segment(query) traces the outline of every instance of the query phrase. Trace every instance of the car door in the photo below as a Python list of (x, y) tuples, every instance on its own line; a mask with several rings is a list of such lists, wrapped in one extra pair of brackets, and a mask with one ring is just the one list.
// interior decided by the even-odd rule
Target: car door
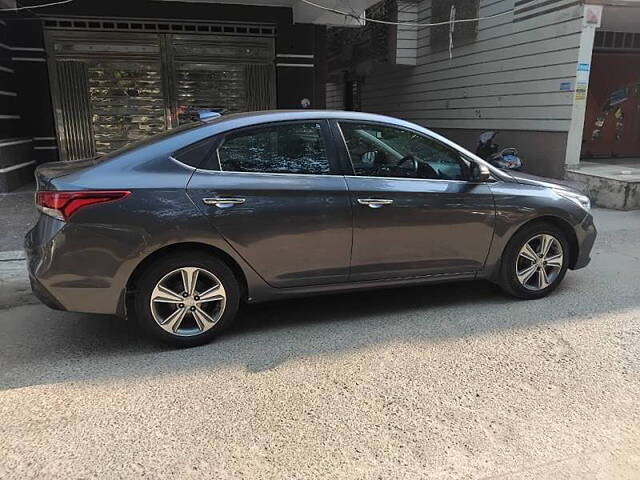
[(346, 282), (348, 276), (352, 237), (352, 217), (350, 201), (345, 181), (335, 162), (336, 152), (326, 120), (306, 120), (293, 122), (274, 123), (228, 132), (220, 138), (208, 167), (197, 169), (188, 184), (188, 193), (194, 202), (210, 220), (212, 227), (218, 230), (235, 250), (273, 287), (288, 287)]
[(456, 150), (422, 133), (386, 124), (350, 121), (332, 122), (336, 137), (343, 139), (343, 155), (353, 169), (352, 175), (346, 176), (354, 217), (354, 229), (350, 279), (354, 281), (443, 274), (458, 275), (472, 275), (483, 267), (493, 235), (495, 211), (493, 198), (489, 185), (469, 181), (471, 163)]

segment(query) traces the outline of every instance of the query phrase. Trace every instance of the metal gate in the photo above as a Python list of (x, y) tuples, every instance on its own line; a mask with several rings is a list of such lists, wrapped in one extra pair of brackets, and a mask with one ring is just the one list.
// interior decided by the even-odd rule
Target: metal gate
[(131, 142), (193, 120), (196, 112), (203, 109), (231, 112), (275, 108), (274, 36), (223, 34), (139, 33), (112, 31), (76, 31), (54, 28), (45, 31), (53, 102), (61, 159), (68, 160), (92, 157), (112, 151)]

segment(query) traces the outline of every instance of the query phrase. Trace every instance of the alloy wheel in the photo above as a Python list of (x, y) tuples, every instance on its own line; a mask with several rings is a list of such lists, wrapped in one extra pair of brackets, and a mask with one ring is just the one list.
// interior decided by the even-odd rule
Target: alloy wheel
[(156, 323), (164, 330), (173, 335), (184, 336), (191, 336), (198, 335), (210, 329), (218, 323), (225, 310), (227, 295), (221, 281), (212, 273), (200, 267), (182, 267), (167, 274), (158, 282), (152, 292), (150, 300), (151, 312)]
[(520, 284), (528, 290), (539, 291), (548, 287), (558, 278), (563, 266), (564, 254), (561, 242), (555, 237), (546, 233), (542, 233), (534, 236), (526, 242), (520, 250), (516, 262), (516, 275)]

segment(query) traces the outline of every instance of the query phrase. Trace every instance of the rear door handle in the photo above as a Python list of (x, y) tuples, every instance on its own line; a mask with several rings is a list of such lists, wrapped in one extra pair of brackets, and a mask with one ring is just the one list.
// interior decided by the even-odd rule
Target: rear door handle
[(357, 200), (360, 204), (369, 206), (371, 208), (381, 208), (382, 206), (389, 205), (393, 203), (393, 200), (389, 199), (366, 198), (362, 198)]
[(208, 205), (214, 205), (219, 208), (228, 208), (238, 204), (243, 204), (246, 199), (244, 198), (235, 198), (237, 197), (232, 198), (228, 197), (220, 198), (204, 198), (203, 202)]

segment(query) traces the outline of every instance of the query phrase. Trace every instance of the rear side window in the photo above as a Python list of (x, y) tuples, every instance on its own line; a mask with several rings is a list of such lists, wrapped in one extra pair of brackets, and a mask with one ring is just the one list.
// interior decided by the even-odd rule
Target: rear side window
[(315, 122), (302, 122), (296, 123), (268, 126), (249, 130), (245, 130), (240, 133), (228, 135), (217, 151), (222, 171), (273, 173), (308, 174), (330, 174), (330, 166), (321, 125)]
[[(212, 170), (215, 162), (211, 162), (210, 160), (214, 153), (214, 146), (215, 140), (210, 138), (185, 147), (172, 155), (175, 159), (194, 168), (205, 167)], [(214, 169), (218, 169), (216, 165)]]

